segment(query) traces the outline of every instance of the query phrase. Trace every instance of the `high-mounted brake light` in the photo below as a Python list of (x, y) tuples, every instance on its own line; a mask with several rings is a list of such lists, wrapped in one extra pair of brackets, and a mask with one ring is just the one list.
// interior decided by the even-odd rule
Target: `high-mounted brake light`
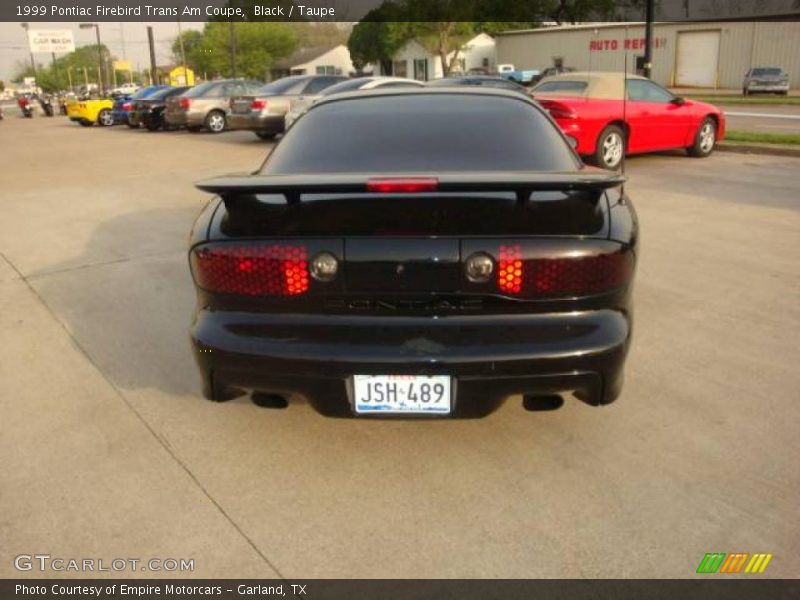
[(191, 99), (189, 98), (180, 98), (179, 101), (179, 106), (183, 109), (189, 109), (191, 105)]
[(302, 294), (309, 290), (308, 252), (305, 246), (294, 244), (275, 244), (255, 245), (220, 243), (200, 246), (191, 253), (191, 263), (198, 285), (202, 288), (212, 292), (236, 294), (251, 296), (290, 296)]
[(382, 178), (380, 179), (371, 179), (367, 181), (367, 191), (375, 193), (416, 193), (437, 191), (439, 181), (435, 178)]
[(266, 100), (260, 99), (254, 99), (251, 103), (250, 108), (254, 110), (262, 110), (266, 109), (268, 104)]
[(500, 291), (509, 294), (529, 298), (597, 294), (611, 291), (620, 287), (630, 280), (633, 272), (633, 256), (628, 252), (621, 251), (580, 256), (525, 258), (520, 245), (516, 244), (500, 245), (498, 254), (497, 285)]

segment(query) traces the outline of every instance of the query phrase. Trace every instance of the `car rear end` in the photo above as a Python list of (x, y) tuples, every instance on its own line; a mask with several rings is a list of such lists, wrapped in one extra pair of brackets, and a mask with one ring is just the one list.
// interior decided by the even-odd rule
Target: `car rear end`
[(114, 101), (112, 112), (113, 119), (115, 124), (127, 124), (130, 110), (132, 109), (132, 101), (130, 95), (119, 95)]
[(258, 175), (208, 180), (197, 186), (219, 195), (195, 222), (189, 255), (198, 301), (191, 335), (207, 398), (228, 399), (242, 389), (285, 396), (304, 395), (318, 411), (328, 416), (477, 417), (489, 414), (512, 394), (539, 396), (572, 391), (590, 405), (608, 404), (619, 395), (631, 332), (631, 289), (635, 266), (636, 220), (618, 175), (584, 167), (552, 122), (530, 101), (511, 92), (440, 90), (335, 95), (316, 103), (280, 142)]
[(184, 127), (189, 124), (188, 115), (195, 99), (185, 93), (180, 95), (170, 97), (167, 101), (164, 117), (167, 124), (173, 127)]
[(754, 68), (745, 82), (745, 93), (771, 93), (788, 94), (790, 87), (788, 74), (778, 67)]
[(265, 85), (252, 94), (235, 96), (230, 99), (230, 112), (228, 116), (228, 124), (231, 129), (238, 130), (247, 130), (266, 135), (276, 135), (285, 131), (285, 115), (290, 109), (292, 102), (304, 89), (310, 80), (311, 76), (293, 76), (283, 78)]

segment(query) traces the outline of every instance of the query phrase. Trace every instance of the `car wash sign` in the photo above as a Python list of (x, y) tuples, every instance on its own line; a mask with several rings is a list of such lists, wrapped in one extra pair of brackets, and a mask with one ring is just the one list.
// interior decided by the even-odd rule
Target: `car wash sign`
[(68, 29), (63, 30), (29, 30), (29, 36), (30, 48), (31, 52), (40, 53), (67, 53), (75, 51), (72, 30)]
[[(595, 52), (625, 50), (644, 50), (646, 45), (646, 38), (630, 38), (618, 39), (610, 38), (612, 39), (591, 40), (589, 44), (589, 50)], [(661, 37), (659, 38), (653, 38), (653, 48), (661, 48), (667, 45), (667, 37)]]

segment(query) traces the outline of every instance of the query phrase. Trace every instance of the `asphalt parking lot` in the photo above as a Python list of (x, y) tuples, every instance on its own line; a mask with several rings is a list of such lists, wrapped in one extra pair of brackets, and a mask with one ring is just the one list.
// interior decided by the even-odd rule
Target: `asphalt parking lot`
[(271, 147), (248, 133), (188, 134), (77, 127), (62, 119), (7, 119), (0, 124), (0, 383), (0, 454), (0, 577), (42, 576), (14, 571), (14, 555), (40, 553), (67, 558), (166, 557), (195, 559), (194, 577), (691, 577), (706, 552), (773, 552), (766, 577), (794, 577), (800, 572), (799, 457), (800, 387), (800, 159), (720, 153), (701, 161), (677, 153), (629, 159), (629, 190), (639, 213), (642, 241), (637, 284), (635, 337), (622, 398), (600, 410), (572, 400), (555, 413), (525, 413), (518, 397), (484, 420), (431, 422), (326, 420), (301, 403), (279, 412), (258, 408), (245, 397), (220, 405), (202, 400), (187, 335), (194, 299), (185, 253), (189, 228), (206, 197), (190, 184), (203, 176), (255, 169)]

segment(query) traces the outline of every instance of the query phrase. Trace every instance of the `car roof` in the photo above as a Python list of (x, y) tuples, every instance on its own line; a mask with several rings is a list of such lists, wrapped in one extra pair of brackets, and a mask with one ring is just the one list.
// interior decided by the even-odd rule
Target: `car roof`
[[(646, 80), (647, 78), (633, 74), (627, 74), (623, 72), (606, 72), (602, 71), (592, 72), (580, 72), (576, 71), (545, 77), (532, 90), (536, 93), (536, 88), (548, 82), (558, 81), (579, 82), (586, 83), (587, 87), (579, 96), (604, 99), (622, 99), (624, 95), (625, 80)], [(537, 92), (543, 95), (550, 94), (559, 95), (558, 91), (548, 92)]]
[(538, 104), (516, 91), (495, 88), (455, 86), (453, 87), (413, 87), (381, 88), (366, 90), (358, 90), (321, 97), (309, 110), (314, 109), (329, 103), (389, 96), (425, 96), (429, 95), (492, 96), (526, 102), (535, 108), (539, 108)]

